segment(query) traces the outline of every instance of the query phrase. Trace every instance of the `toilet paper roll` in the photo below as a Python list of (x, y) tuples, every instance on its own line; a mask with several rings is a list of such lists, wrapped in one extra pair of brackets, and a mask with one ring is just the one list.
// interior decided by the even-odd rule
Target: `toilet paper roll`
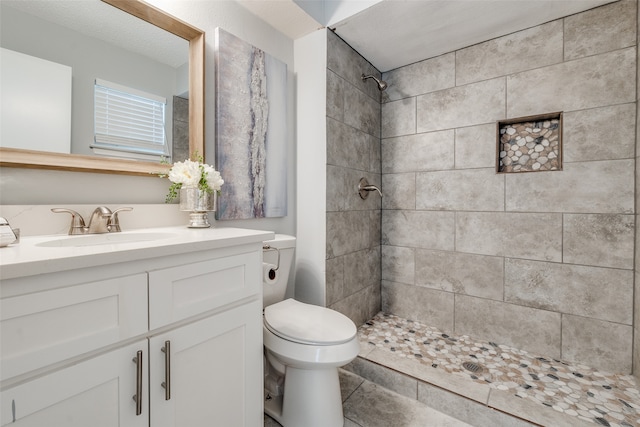
[(272, 284), (276, 282), (278, 278), (278, 273), (276, 270), (276, 265), (271, 264), (267, 263), (263, 263), (263, 282), (266, 284)]

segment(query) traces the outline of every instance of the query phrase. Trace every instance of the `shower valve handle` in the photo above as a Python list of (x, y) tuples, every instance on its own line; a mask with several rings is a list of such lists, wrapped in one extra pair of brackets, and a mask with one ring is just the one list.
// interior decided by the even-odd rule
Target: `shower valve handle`
[(365, 179), (364, 177), (360, 179), (358, 187), (359, 196), (364, 200), (368, 197), (369, 192), (373, 191), (377, 191), (379, 193), (380, 197), (382, 197), (382, 193), (381, 191), (377, 186), (369, 184), (366, 178)]

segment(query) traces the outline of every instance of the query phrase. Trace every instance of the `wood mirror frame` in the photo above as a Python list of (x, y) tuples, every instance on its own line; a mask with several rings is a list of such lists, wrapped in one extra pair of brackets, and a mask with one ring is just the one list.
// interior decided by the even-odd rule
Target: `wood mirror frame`
[[(189, 42), (189, 151), (191, 155), (197, 153), (204, 158), (204, 32), (188, 24), (141, 0), (100, 0), (152, 24), (186, 40)], [(86, 155), (67, 154), (0, 147), (0, 166), (24, 168), (41, 169), (135, 175), (144, 175), (155, 174), (168, 171), (169, 165), (153, 162), (98, 157)]]

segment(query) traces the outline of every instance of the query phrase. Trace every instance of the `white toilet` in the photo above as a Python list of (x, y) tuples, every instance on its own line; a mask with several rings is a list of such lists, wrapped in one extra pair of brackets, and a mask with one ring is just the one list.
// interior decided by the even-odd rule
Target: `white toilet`
[(277, 234), (275, 240), (265, 242), (265, 247), (272, 248), (263, 250), (264, 286), (263, 309), (263, 334), (265, 353), (265, 412), (285, 427), (332, 427), (343, 426), (342, 402), (337, 369), (352, 361), (360, 353), (356, 327), (349, 318), (331, 309), (299, 302), (293, 299), (284, 299), (288, 277), (294, 259), (295, 237)]

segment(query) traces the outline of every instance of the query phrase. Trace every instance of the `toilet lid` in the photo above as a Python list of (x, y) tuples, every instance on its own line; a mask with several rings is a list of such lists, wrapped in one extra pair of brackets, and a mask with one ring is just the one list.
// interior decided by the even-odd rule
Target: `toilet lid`
[(293, 299), (289, 299), (266, 307), (264, 311), (265, 326), (273, 333), (287, 340), (306, 344), (319, 345), (330, 345), (343, 343), (353, 339), (357, 331), (354, 323), (347, 317), (340, 313), (333, 310), (318, 306), (299, 302)]

